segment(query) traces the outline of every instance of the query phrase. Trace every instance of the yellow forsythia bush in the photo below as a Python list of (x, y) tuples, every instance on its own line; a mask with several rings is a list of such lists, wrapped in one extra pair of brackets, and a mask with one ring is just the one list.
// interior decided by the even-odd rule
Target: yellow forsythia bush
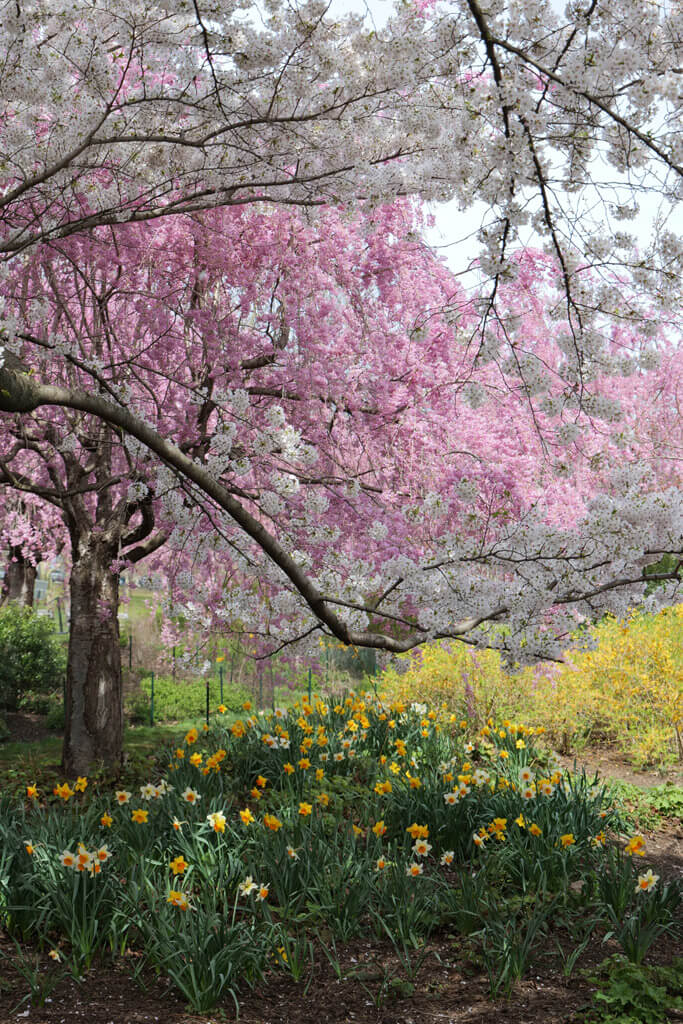
[(564, 665), (545, 663), (507, 674), (496, 651), (472, 651), (460, 644), (436, 643), (402, 656), (383, 675), (382, 686), (393, 694), (414, 700), (446, 703), (454, 712), (480, 725), (490, 716), (528, 721), (545, 730), (553, 744), (567, 754), (588, 743), (614, 746), (635, 765), (667, 764), (683, 758), (683, 603), (654, 615), (633, 614), (626, 622), (608, 617), (590, 631), (597, 644), (594, 649), (576, 648), (566, 652)]

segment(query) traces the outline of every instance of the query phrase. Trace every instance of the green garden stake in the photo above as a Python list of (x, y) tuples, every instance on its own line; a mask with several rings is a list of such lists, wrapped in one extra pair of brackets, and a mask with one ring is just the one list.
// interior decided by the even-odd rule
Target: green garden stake
[(262, 671), (259, 669), (259, 708), (262, 708), (263, 698), (262, 675)]
[(150, 711), (150, 725), (153, 726), (154, 724), (154, 680), (155, 682), (154, 671), (151, 674), (151, 688)]
[(60, 598), (57, 598), (57, 608), (59, 623), (59, 632), (60, 634), (64, 632), (63, 627), (61, 604)]
[(222, 706), (223, 704), (224, 694), (223, 671), (223, 666), (222, 663), (219, 667), (220, 692), (220, 700)]
[(210, 683), (207, 677), (206, 686), (206, 725), (209, 726), (209, 713), (210, 691)]
[(132, 632), (129, 637), (129, 670), (132, 669), (132, 655), (133, 641)]
[(309, 705), (311, 704), (312, 688), (312, 670), (309, 666), (308, 675), (308, 701)]

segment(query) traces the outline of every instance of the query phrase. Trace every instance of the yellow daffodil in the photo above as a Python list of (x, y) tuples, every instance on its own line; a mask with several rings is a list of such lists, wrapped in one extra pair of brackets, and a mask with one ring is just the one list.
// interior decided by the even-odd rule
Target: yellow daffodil
[(170, 867), (174, 875), (183, 874), (189, 865), (182, 855), (179, 855), (170, 862)]

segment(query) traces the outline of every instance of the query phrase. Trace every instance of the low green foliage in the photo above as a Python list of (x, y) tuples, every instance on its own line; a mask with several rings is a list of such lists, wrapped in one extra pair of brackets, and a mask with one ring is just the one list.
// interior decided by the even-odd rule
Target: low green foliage
[(21, 608), (12, 602), (0, 609), (0, 706), (15, 710), (24, 691), (49, 692), (62, 687), (66, 669), (66, 658), (63, 646), (56, 637), (54, 624), (47, 618), (36, 615), (31, 608)]
[(588, 974), (589, 980), (599, 986), (593, 997), (594, 1007), (583, 1020), (591, 1024), (670, 1024), (672, 1010), (683, 1011), (683, 959), (679, 958), (669, 967), (636, 965), (618, 956), (606, 959), (595, 974)]
[[(207, 679), (197, 678), (187, 681), (175, 680), (170, 676), (159, 676), (154, 679), (153, 689), (154, 701), (153, 716), (155, 722), (174, 722), (187, 719), (195, 719), (205, 714), (207, 699)], [(152, 681), (149, 676), (141, 682), (139, 691), (129, 697), (126, 702), (126, 712), (134, 723), (151, 723)], [(243, 703), (249, 700), (251, 695), (243, 686), (233, 685), (229, 687), (225, 684), (223, 692), (223, 705), (230, 713), (237, 713), (241, 711)], [(209, 708), (212, 715), (220, 702), (220, 690), (218, 682), (214, 678), (209, 680)]]
[(643, 831), (653, 831), (661, 827), (667, 819), (681, 820), (683, 816), (683, 788), (671, 782), (645, 789), (619, 780), (612, 780), (609, 784), (610, 795), (626, 821), (634, 828), (638, 828)]

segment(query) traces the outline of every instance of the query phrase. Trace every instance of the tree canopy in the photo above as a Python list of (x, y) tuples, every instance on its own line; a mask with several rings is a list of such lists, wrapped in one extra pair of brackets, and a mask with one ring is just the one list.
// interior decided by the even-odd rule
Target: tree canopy
[[(622, 610), (642, 598), (655, 562), (663, 564), (652, 600), (673, 600), (681, 577), (680, 408), (681, 246), (671, 226), (681, 198), (681, 9), (662, 1), (569, 3), (561, 14), (539, 0), (400, 3), (381, 27), (357, 16), (336, 17), (324, 4), (212, 0), (162, 4), (29, 1), (0, 7), (0, 30), (6, 43), (0, 70), (0, 411), (3, 423), (0, 484), (52, 504), (71, 537), (73, 602), (84, 628), (71, 642), (67, 698), (91, 755), (112, 723), (97, 695), (105, 677), (113, 679), (110, 706), (121, 702), (115, 664), (116, 628), (102, 625), (118, 603), (114, 576), (125, 563), (162, 550), (178, 596), (192, 588), (221, 616), (259, 624), (266, 650), (311, 639), (320, 629), (347, 643), (401, 651), (437, 636), (502, 647), (514, 658), (557, 656), (578, 617)], [(485, 205), (468, 291), (421, 241), (422, 203), (448, 200)]]

